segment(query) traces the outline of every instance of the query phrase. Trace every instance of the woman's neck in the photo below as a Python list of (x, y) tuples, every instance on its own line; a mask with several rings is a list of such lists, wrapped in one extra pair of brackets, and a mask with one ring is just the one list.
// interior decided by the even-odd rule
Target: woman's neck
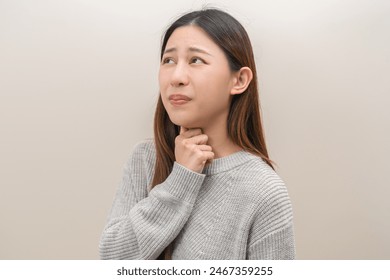
[(214, 158), (219, 158), (227, 156), (231, 154), (242, 150), (242, 148), (234, 143), (233, 142), (228, 135), (227, 131), (227, 127), (226, 123), (223, 125), (219, 125), (209, 126), (205, 128), (202, 128), (203, 133), (207, 135), (208, 137), (207, 145), (211, 146), (215, 156)]

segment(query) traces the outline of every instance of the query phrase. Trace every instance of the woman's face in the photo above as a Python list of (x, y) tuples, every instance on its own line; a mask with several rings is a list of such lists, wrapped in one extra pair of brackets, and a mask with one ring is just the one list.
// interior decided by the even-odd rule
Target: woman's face
[(176, 29), (172, 34), (167, 43), (160, 66), (159, 77), (160, 92), (163, 104), (171, 120), (174, 124), (188, 128), (204, 128), (215, 122), (226, 121), (229, 110), (231, 96), (230, 92), (234, 82), (234, 77), (229, 67), (228, 61), (220, 47), (214, 43), (202, 29), (196, 26), (185, 26)]

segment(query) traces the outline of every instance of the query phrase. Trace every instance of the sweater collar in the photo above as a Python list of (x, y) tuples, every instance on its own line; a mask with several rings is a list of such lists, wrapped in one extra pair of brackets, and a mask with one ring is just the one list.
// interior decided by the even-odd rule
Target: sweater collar
[(243, 164), (246, 162), (255, 158), (261, 158), (243, 150), (237, 152), (236, 152), (224, 157), (218, 158), (213, 160), (212, 163), (204, 167), (202, 173), (207, 175), (211, 175), (221, 173), (230, 170)]

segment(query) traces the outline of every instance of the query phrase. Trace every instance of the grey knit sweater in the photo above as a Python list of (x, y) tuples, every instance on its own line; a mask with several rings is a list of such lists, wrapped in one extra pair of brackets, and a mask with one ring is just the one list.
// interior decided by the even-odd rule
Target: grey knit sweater
[(292, 210), (287, 190), (281, 178), (259, 157), (242, 150), (222, 158), (214, 159), (212, 163), (204, 168), (202, 174), (194, 172), (175, 162), (172, 171), (166, 180), (152, 189), (148, 187), (152, 180), (154, 171), (155, 151), (153, 140), (148, 139), (137, 144), (124, 167), (123, 178), (118, 188), (106, 226), (102, 234), (99, 247), (101, 259), (156, 259), (170, 243), (174, 242), (172, 259), (295, 259)]

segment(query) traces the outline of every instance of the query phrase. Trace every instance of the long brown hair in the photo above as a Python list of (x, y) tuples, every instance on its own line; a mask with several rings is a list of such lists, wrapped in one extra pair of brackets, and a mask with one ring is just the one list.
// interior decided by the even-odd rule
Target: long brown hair
[[(223, 50), (229, 63), (230, 70), (233, 72), (239, 71), (241, 67), (248, 67), (252, 70), (253, 78), (248, 87), (242, 94), (233, 95), (230, 106), (227, 123), (227, 130), (229, 136), (235, 144), (239, 146), (244, 150), (260, 157), (274, 170), (273, 163), (268, 156), (260, 114), (260, 108), (256, 68), (251, 43), (247, 33), (243, 27), (237, 20), (227, 13), (217, 9), (204, 9), (188, 13), (182, 16), (178, 19), (168, 28), (163, 37), (161, 49), (161, 60), (168, 40), (174, 31), (180, 27), (190, 25), (195, 25), (203, 29), (218, 46)], [(154, 139), (156, 151), (156, 155), (155, 170), (151, 188), (165, 181), (171, 172), (174, 164), (175, 158), (174, 150), (175, 146), (175, 138), (179, 135), (180, 127), (174, 124), (170, 119), (159, 95), (154, 118)], [(172, 244), (165, 249), (158, 259), (170, 259), (172, 251)]]

